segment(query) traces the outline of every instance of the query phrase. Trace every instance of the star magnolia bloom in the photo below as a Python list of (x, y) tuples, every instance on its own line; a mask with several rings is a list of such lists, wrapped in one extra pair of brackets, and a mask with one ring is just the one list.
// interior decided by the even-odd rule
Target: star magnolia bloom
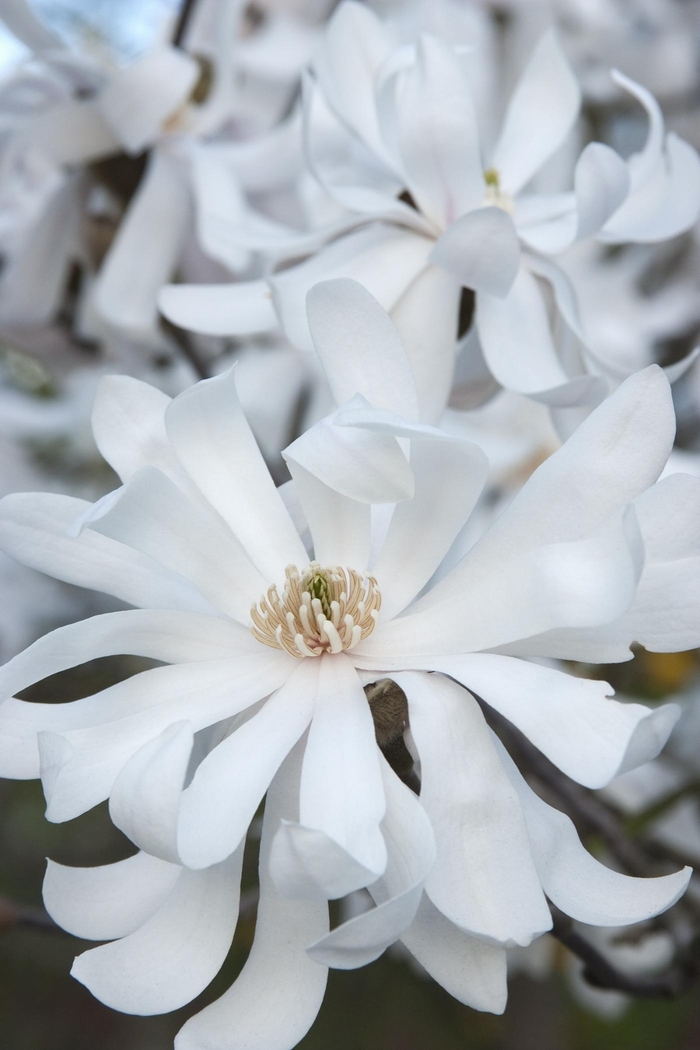
[(556, 349), (539, 280), (549, 284), (564, 325), (586, 344), (573, 288), (553, 258), (575, 242), (597, 236), (610, 242), (663, 240), (691, 227), (700, 215), (700, 161), (692, 148), (673, 134), (665, 139), (659, 106), (646, 90), (618, 73), (614, 79), (646, 108), (651, 125), (644, 149), (626, 161), (600, 142), (587, 145), (575, 166), (573, 192), (543, 194), (527, 190), (530, 182), (563, 143), (579, 116), (580, 90), (552, 31), (543, 36), (514, 91), (494, 150), (486, 156), (468, 79), (449, 43), (424, 34), (415, 49), (396, 48), (386, 28), (366, 6), (346, 1), (331, 18), (306, 95), (307, 161), (316, 176), (347, 213), (326, 232), (327, 246), (318, 232), (291, 236), (280, 227), (231, 231), (244, 243), (267, 251), (273, 259), (316, 251), (309, 260), (269, 277), (274, 309), (264, 281), (229, 287), (171, 287), (161, 293), (161, 308), (173, 322), (199, 331), (242, 332), (281, 324), (293, 345), (311, 347), (305, 312), (305, 292), (320, 279), (345, 276), (359, 279), (393, 315), (413, 364), (425, 421), (436, 420), (445, 405), (452, 379), (461, 288), (476, 291), (475, 323), (486, 361), (494, 377), (505, 387), (557, 407), (597, 403), (609, 391), (605, 379), (564, 363)]
[[(246, 268), (252, 253), (218, 234), (221, 181), (227, 175), (227, 216), (232, 214), (249, 189), (268, 194), (288, 184), (301, 166), (299, 121), (288, 121), (267, 135), (267, 125), (255, 126), (255, 99), (246, 99), (237, 86), (236, 72), (253, 79), (257, 62), (266, 76), (281, 50), (280, 34), (292, 19), (283, 19), (272, 40), (269, 25), (264, 43), (248, 40), (234, 53), (242, 6), (231, 0), (215, 0), (209, 7), (210, 32), (197, 41), (211, 68), (183, 50), (165, 45), (156, 46), (122, 69), (75, 55), (57, 40), (52, 50), (58, 53), (61, 73), (41, 71), (52, 91), (34, 92), (33, 107), (14, 117), (2, 182), (13, 174), (10, 158), (21, 177), (30, 160), (42, 159), (56, 182), (13, 252), (9, 252), (9, 264), (0, 284), (0, 318), (7, 323), (45, 322), (53, 317), (60, 301), (71, 263), (82, 256), (81, 219), (84, 208), (86, 166), (124, 153), (135, 157), (149, 150), (145, 173), (125, 212), (90, 294), (100, 321), (142, 339), (159, 340), (156, 295), (184, 258), (188, 228), (196, 222), (200, 244), (210, 263), (214, 259), (235, 272)], [(283, 109), (316, 37), (299, 26), (295, 56), (288, 56), (291, 67), (281, 71), (275, 88)], [(37, 48), (34, 64), (45, 57), (48, 48), (23, 0), (5, 0), (0, 15), (9, 6), (11, 27)], [(252, 141), (231, 143), (222, 134), (235, 121), (255, 136)], [(198, 99), (198, 91), (210, 70), (211, 88), (204, 99)], [(14, 78), (17, 94), (26, 75), (22, 69)], [(11, 84), (4, 88), (13, 117)]]
[[(545, 895), (577, 920), (622, 926), (665, 910), (683, 893), (690, 871), (648, 880), (631, 879), (603, 867), (583, 849), (570, 820), (534, 795), (487, 724), (474, 694), (511, 721), (566, 774), (593, 788), (657, 754), (676, 719), (675, 709), (617, 703), (607, 683), (584, 680), (527, 660), (547, 656), (597, 661), (628, 659), (631, 640), (662, 650), (697, 645), (697, 552), (688, 522), (699, 498), (697, 479), (677, 475), (655, 486), (673, 441), (674, 421), (668, 382), (655, 366), (625, 382), (534, 475), (483, 539), (440, 582), (420, 596), (477, 501), (487, 470), (479, 448), (393, 416), (390, 410), (417, 404), (394, 328), (375, 302), (347, 323), (348, 287), (331, 282), (309, 297), (310, 324), (335, 396), (359, 389), (354, 376), (370, 374), (378, 407), (365, 423), (409, 438), (414, 495), (387, 509), (350, 498), (312, 472), (321, 446), (340, 464), (343, 442), (330, 443), (331, 425), (289, 454), (293, 488), (275, 489), (237, 401), (233, 372), (199, 384), (173, 399), (131, 378), (105, 382), (93, 415), (97, 444), (125, 484), (95, 506), (55, 495), (17, 494), (0, 503), (0, 540), (7, 552), (62, 579), (110, 592), (140, 608), (98, 616), (49, 633), (0, 671), (0, 768), (8, 777), (42, 777), (51, 821), (68, 820), (108, 797), (112, 818), (143, 852), (116, 866), (86, 870), (49, 867), (45, 899), (56, 918), (83, 936), (120, 939), (80, 956), (73, 972), (106, 1003), (134, 1013), (168, 1011), (200, 993), (224, 960), (233, 932), (244, 838), (262, 797), (268, 792), (260, 865), (261, 899), (254, 952), (234, 989), (184, 1027), (178, 1046), (244, 1047), (291, 1047), (309, 1027), (321, 1002), (327, 966), (352, 967), (371, 961), (399, 936), (422, 964), (459, 999), (483, 1010), (504, 1009), (506, 944), (526, 944), (552, 926)], [(36, 680), (89, 659), (125, 651), (165, 663), (89, 697), (64, 705), (31, 704), (9, 697)], [(421, 770), (420, 799), (401, 782), (376, 743), (376, 725), (399, 736), (407, 723)], [(326, 901), (367, 885), (378, 906), (329, 932)], [(362, 684), (390, 677), (407, 699), (397, 707), (393, 686), (370, 708)], [(378, 448), (357, 439), (369, 465)]]

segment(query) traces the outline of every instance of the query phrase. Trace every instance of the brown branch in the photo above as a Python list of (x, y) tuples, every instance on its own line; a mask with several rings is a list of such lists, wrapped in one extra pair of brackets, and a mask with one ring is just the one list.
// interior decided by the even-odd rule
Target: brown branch
[(192, 16), (198, 0), (184, 0), (173, 33), (172, 42), (175, 47), (182, 47), (189, 25)]
[(0, 898), (0, 934), (18, 928), (34, 929), (54, 934), (65, 932), (53, 920), (43, 908), (19, 904), (5, 898)]
[(657, 976), (628, 974), (618, 969), (601, 952), (576, 930), (573, 921), (552, 905), (553, 928), (551, 934), (584, 964), (583, 976), (590, 985), (602, 989), (619, 991), (638, 998), (661, 999), (674, 999), (688, 991), (698, 979), (699, 961), (698, 942), (694, 942), (686, 952), (679, 952), (673, 965), (663, 974)]

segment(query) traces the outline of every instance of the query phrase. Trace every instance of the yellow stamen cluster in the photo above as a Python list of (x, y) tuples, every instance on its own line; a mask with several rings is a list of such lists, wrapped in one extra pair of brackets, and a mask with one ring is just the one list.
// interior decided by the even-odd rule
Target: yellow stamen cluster
[(381, 603), (381, 596), (375, 579), (338, 566), (324, 567), (313, 561), (303, 573), (293, 565), (287, 566), (284, 590), (281, 598), (275, 585), (251, 608), (251, 631), (254, 637), (265, 645), (286, 651), (296, 658), (320, 656), (325, 653), (338, 653), (352, 648), (374, 631)]

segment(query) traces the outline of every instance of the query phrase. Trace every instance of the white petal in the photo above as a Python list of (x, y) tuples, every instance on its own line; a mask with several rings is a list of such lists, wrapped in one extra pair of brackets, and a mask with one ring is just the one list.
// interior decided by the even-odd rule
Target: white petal
[(479, 448), (472, 443), (458, 441), (448, 442), (414, 441), (411, 454), (411, 464), (416, 486), (414, 497), (396, 505), (386, 538), (372, 571), (378, 582), (382, 596), (381, 616), (384, 621), (390, 620), (405, 608), (428, 581), (439, 565), (473, 509), (488, 475), (488, 462)]
[(496, 745), (504, 766), (519, 796), (526, 820), (535, 862), (545, 893), (556, 906), (576, 920), (595, 926), (623, 926), (647, 920), (670, 908), (684, 894), (693, 870), (688, 867), (670, 875), (653, 878), (634, 878), (605, 867), (582, 846), (574, 824), (567, 815), (548, 805), (538, 797), (525, 781), (499, 741)]
[(137, 333), (151, 333), (157, 324), (159, 291), (172, 274), (181, 249), (190, 210), (188, 188), (178, 160), (160, 150), (152, 152), (148, 168), (111, 245), (95, 284), (94, 297), (96, 309), (112, 325)]
[(243, 970), (230, 990), (187, 1022), (176, 1038), (176, 1050), (252, 1050), (288, 1050), (302, 1038), (316, 1018), (326, 987), (327, 969), (308, 957), (305, 948), (328, 931), (328, 907), (325, 901), (289, 900), (278, 895), (269, 874), (271, 840), (281, 820), (296, 820), (302, 747), (298, 746), (275, 778), (267, 796), (260, 853), (259, 877), (260, 893), (254, 942)]
[(564, 445), (537, 469), (503, 514), (462, 562), (420, 602), (425, 607), (450, 594), (465, 593), (477, 579), (502, 563), (542, 544), (570, 541), (584, 535), (653, 484), (663, 469), (670, 453), (675, 432), (675, 417), (669, 384), (660, 368), (653, 366), (629, 378), (586, 419)]
[(148, 1015), (168, 1012), (190, 1001), (206, 987), (218, 972), (229, 950), (237, 921), (243, 849), (228, 861), (202, 872), (182, 871), (171, 894), (157, 912), (141, 928), (121, 939), (88, 951), (77, 957), (70, 973), (107, 1006), (130, 1013)]
[(612, 217), (603, 231), (602, 240), (614, 243), (629, 241), (640, 243), (653, 243), (674, 237), (690, 229), (697, 221), (700, 214), (700, 159), (695, 149), (673, 133), (667, 135), (665, 156), (659, 159), (657, 168), (646, 184), (630, 196)]
[(315, 56), (314, 68), (323, 92), (331, 105), (347, 124), (381, 156), (385, 150), (378, 122), (375, 98), (375, 76), (389, 52), (390, 43), (385, 28), (375, 13), (363, 5), (356, 3), (347, 3), (338, 7), (327, 25), (323, 46)]
[(266, 591), (269, 584), (252, 563), (240, 544), (216, 515), (205, 513), (188, 499), (176, 485), (158, 469), (145, 467), (135, 473), (104, 513), (87, 520), (87, 528), (147, 555), (190, 581), (216, 607), (246, 626), (250, 620), (250, 607)]
[(395, 327), (385, 311), (371, 294), (357, 282), (349, 279), (338, 279), (331, 281), (323, 281), (311, 288), (307, 296), (308, 323), (315, 348), (320, 359), (337, 405), (342, 405), (359, 393), (377, 408), (391, 411), (409, 420), (417, 420), (419, 413), (414, 379), (409, 361)]
[(380, 880), (372, 886), (371, 892), (377, 903), (376, 907), (342, 924), (308, 949), (312, 958), (333, 967), (351, 969), (368, 964), (377, 958), (406, 931), (415, 917), (423, 892), (424, 881), (435, 859), (435, 842), (430, 822), (416, 795), (400, 781), (383, 757), (381, 765), (388, 810), (382, 823), (382, 831), (387, 845), (388, 859), (386, 871)]
[(337, 898), (374, 881), (385, 870), (387, 859), (386, 848), (380, 827), (385, 811), (385, 799), (372, 717), (361, 683), (351, 661), (343, 654), (320, 657), (317, 705), (306, 745), (301, 783), (299, 824), (284, 823), (275, 840), (272, 858), (273, 877), (280, 891), (290, 896)]
[(241, 842), (274, 775), (310, 723), (315, 705), (319, 669), (317, 660), (306, 660), (301, 663), (280, 690), (267, 700), (260, 711), (219, 744), (199, 765), (192, 782), (183, 795), (180, 811), (178, 838), (180, 856), (187, 866), (202, 868), (229, 855)]
[(3, 666), (0, 670), (0, 697), (7, 698), (32, 684), (58, 672), (100, 657), (123, 654), (142, 656), (169, 663), (223, 660), (245, 654), (257, 654), (259, 647), (251, 635), (237, 625), (223, 619), (182, 612), (151, 610), (129, 610), (103, 614), (59, 628), (42, 637)]
[[(284, 450), (285, 459), (298, 465), (330, 488), (351, 500), (367, 503), (391, 503), (410, 498), (414, 492), (414, 478), (405, 454), (393, 433), (375, 432), (364, 426), (364, 419), (351, 429), (345, 427), (346, 409), (361, 406), (374, 418), (374, 410), (358, 395), (346, 407), (318, 422)], [(342, 425), (336, 425), (336, 418), (344, 420)]]
[(128, 375), (110, 375), (102, 378), (97, 389), (92, 414), (93, 434), (100, 453), (125, 483), (142, 466), (155, 466), (171, 476), (178, 465), (167, 438), (164, 421), (165, 410), (172, 399), (153, 386)]
[(106, 121), (128, 153), (137, 154), (155, 142), (163, 134), (163, 125), (188, 99), (199, 77), (199, 68), (196, 61), (182, 50), (174, 47), (161, 46), (152, 49), (113, 76), (97, 98), (97, 103)]
[(379, 827), (385, 813), (385, 800), (373, 722), (368, 703), (355, 669), (347, 656), (326, 656), (320, 658), (317, 707), (306, 744), (300, 791), (300, 822), (305, 826), (325, 832), (365, 865), (380, 874), (386, 865), (386, 850)]
[(314, 558), (322, 564), (336, 564), (349, 566), (361, 571), (368, 566), (370, 553), (371, 508), (369, 503), (351, 499), (331, 488), (297, 463), (290, 455), (286, 453), (285, 458), (292, 475), (299, 500), (310, 529), (313, 542)]
[(575, 187), (571, 208), (548, 221), (542, 221), (524, 224), (518, 221), (519, 233), (527, 244), (538, 251), (553, 254), (563, 251), (576, 241), (592, 236), (598, 232), (623, 203), (629, 191), (630, 179), (627, 166), (617, 153), (608, 146), (594, 142), (585, 147), (576, 165), (575, 172)]
[(214, 614), (214, 609), (189, 582), (160, 565), (152, 559), (110, 539), (88, 532), (78, 536), (69, 535), (68, 531), (75, 521), (91, 507), (87, 502), (71, 497), (46, 493), (13, 493), (0, 501), (0, 546), (5, 552), (24, 564), (68, 583), (108, 593), (132, 605), (153, 607), (165, 610), (191, 610), (195, 613), (209, 612)]
[(177, 828), (180, 798), (188, 769), (194, 741), (194, 735), (191, 723), (184, 721), (171, 724), (159, 736), (145, 744), (128, 761), (115, 780), (110, 799), (109, 810), (112, 821), (133, 843), (151, 855), (173, 863), (180, 863), (177, 848)]
[(385, 310), (391, 311), (409, 285), (425, 267), (433, 241), (412, 231), (381, 223), (375, 223), (340, 238), (300, 265), (293, 266), (269, 278), (269, 283), (284, 332), (293, 345), (301, 349), (313, 350), (306, 312), (306, 297), (309, 290), (321, 280), (346, 277), (358, 281), (374, 296)]
[(551, 927), (551, 916), (533, 864), (521, 805), (493, 747), (487, 725), (476, 701), (461, 687), (443, 677), (407, 673), (393, 676), (408, 698), (411, 730), (421, 762), (421, 803), (429, 817), (435, 834), (437, 857), (426, 882), (426, 892), (438, 909), (452, 922), (471, 933), (497, 943), (526, 945)]
[[(613, 690), (607, 683), (580, 679), (549, 668), (499, 655), (477, 654), (463, 657), (419, 657), (409, 663), (413, 667), (440, 671), (457, 680), (516, 725), (555, 765), (573, 779), (591, 788), (603, 787), (619, 774), (651, 760), (661, 751), (679, 715), (677, 706), (669, 703), (653, 710), (636, 703), (623, 703), (611, 699)], [(358, 666), (368, 666), (368, 661), (357, 657)], [(381, 669), (391, 673), (391, 663)]]
[(245, 199), (235, 172), (222, 153), (215, 148), (198, 146), (193, 150), (192, 159), (193, 192), (196, 208), (198, 240), (205, 253), (210, 257), (222, 263), (229, 271), (236, 273), (244, 270), (250, 260), (250, 252), (236, 232), (244, 214)]
[[(47, 801), (47, 819), (58, 822), (77, 816), (108, 797), (118, 775), (128, 761), (142, 746), (176, 722), (188, 720), (196, 731), (239, 713), (280, 687), (286, 680), (296, 662), (286, 654), (259, 646), (260, 655), (245, 656), (208, 667), (201, 665), (162, 669), (173, 672), (173, 681), (166, 679), (162, 695), (133, 678), (119, 684), (130, 708), (129, 713), (105, 722), (94, 721), (85, 727), (38, 734), (42, 782)], [(117, 687), (112, 688), (117, 700)]]
[(475, 652), (507, 644), (556, 627), (586, 627), (614, 621), (632, 605), (643, 564), (643, 547), (634, 511), (630, 507), (625, 513), (617, 515), (587, 538), (576, 542), (543, 546), (499, 567), (462, 592), (378, 627), (354, 652), (379, 657), (401, 657), (409, 661), (414, 654)]
[(182, 464), (201, 492), (228, 524), (258, 569), (270, 580), (279, 581), (287, 564), (305, 565), (306, 552), (277, 491), (242, 410), (235, 387), (234, 368), (222, 375), (199, 383), (179, 395), (169, 406), (166, 413), (166, 428), (172, 445)]
[(420, 210), (440, 228), (447, 226), (470, 208), (478, 207), (484, 195), (484, 184), (477, 122), (468, 81), (452, 49), (436, 37), (423, 33), (418, 42), (416, 63), (397, 77), (395, 112), (396, 145), (400, 154), (407, 185)]
[(272, 331), (278, 328), (278, 321), (267, 282), (262, 279), (235, 284), (197, 285), (167, 285), (161, 289), (158, 299), (159, 309), (167, 319), (177, 326), (197, 332), (214, 335), (238, 335)]
[(95, 160), (103, 159), (120, 151), (119, 141), (107, 124), (94, 99), (79, 100), (72, 99), (52, 105), (34, 117), (26, 124), (26, 135), (28, 142), (58, 166), (81, 167)]
[(78, 937), (95, 940), (108, 940), (126, 936), (141, 927), (158, 909), (168, 897), (180, 875), (180, 867), (139, 852), (130, 858), (116, 863), (90, 868), (75, 868), (62, 865), (49, 860), (43, 887), (43, 899), (47, 911), (58, 925)]
[(610, 662), (631, 659), (630, 647), (634, 641), (653, 652), (685, 651), (700, 646), (700, 546), (698, 542), (697, 522), (700, 518), (700, 481), (691, 475), (677, 474), (665, 479), (642, 494), (635, 502), (647, 554), (645, 565), (633, 604), (621, 618), (603, 629), (554, 632), (546, 638), (532, 640), (530, 648), (566, 658), (596, 662)]
[(481, 207), (462, 216), (452, 223), (438, 240), (429, 257), (431, 263), (443, 268), (457, 278), (462, 286), (502, 299), (509, 293), (518, 274), (520, 259), (520, 243), (513, 219), (503, 209), (496, 207)]
[(418, 396), (421, 420), (427, 424), (436, 423), (440, 419), (448, 400), (453, 380), (461, 287), (453, 276), (436, 266), (429, 266), (418, 275), (392, 309), (391, 316), (409, 359)]
[(2, 20), (9, 31), (31, 50), (37, 52), (59, 50), (64, 46), (61, 40), (55, 36), (36, 18), (26, 0), (2, 0), (0, 11)]
[(505, 388), (560, 407), (595, 402), (608, 391), (602, 380), (593, 376), (569, 377), (564, 370), (555, 347), (545, 304), (535, 278), (522, 266), (506, 298), (497, 298), (482, 292), (477, 295), (476, 324), (484, 356), (493, 375)]
[(403, 943), (426, 970), (451, 996), (473, 1009), (500, 1014), (505, 1010), (507, 995), (507, 965), (505, 948), (471, 936), (450, 922), (424, 894), (412, 925), (402, 938)]
[(0, 285), (0, 323), (7, 325), (43, 325), (52, 321), (59, 310), (64, 296), (70, 268), (79, 248), (81, 202), (76, 178), (69, 178), (49, 199), (43, 211), (32, 225), (24, 231), (21, 240), (14, 251), (8, 251)]
[(499, 173), (502, 187), (508, 194), (515, 195), (555, 152), (570, 131), (578, 115), (580, 104), (580, 89), (557, 40), (554, 30), (548, 30), (533, 52), (510, 101), (501, 135), (493, 156), (492, 165)]

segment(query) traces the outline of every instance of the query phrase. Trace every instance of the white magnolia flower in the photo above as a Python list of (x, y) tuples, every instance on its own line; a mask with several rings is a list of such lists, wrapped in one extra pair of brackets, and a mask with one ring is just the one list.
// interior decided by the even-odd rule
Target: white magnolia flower
[(314, 252), (306, 262), (247, 285), (164, 289), (160, 307), (175, 323), (201, 331), (242, 332), (281, 325), (291, 342), (300, 347), (311, 346), (304, 304), (307, 290), (320, 279), (345, 276), (358, 279), (392, 313), (413, 364), (424, 420), (435, 420), (446, 403), (452, 378), (461, 288), (476, 291), (475, 325), (489, 369), (502, 386), (557, 406), (597, 403), (608, 390), (603, 378), (585, 374), (585, 362), (566, 360), (558, 353), (539, 281), (549, 286), (563, 325), (587, 343), (578, 315), (574, 291), (554, 259), (577, 241), (597, 236), (608, 242), (663, 240), (691, 227), (700, 212), (700, 161), (691, 146), (672, 134), (665, 137), (659, 105), (645, 89), (616, 72), (615, 81), (643, 105), (650, 119), (646, 146), (626, 161), (603, 143), (589, 143), (576, 163), (571, 193), (538, 193), (529, 189), (532, 180), (570, 134), (580, 111), (580, 90), (552, 31), (542, 37), (513, 93), (494, 149), (486, 147), (464, 65), (449, 43), (425, 33), (414, 48), (395, 48), (387, 28), (365, 6), (345, 1), (330, 20), (306, 95), (307, 160), (315, 175), (346, 212), (327, 232), (325, 247), (318, 231), (299, 235), (249, 219), (231, 235), (276, 257)]
[[(85, 937), (117, 940), (80, 956), (74, 971), (105, 1003), (137, 1014), (167, 1011), (197, 995), (222, 964), (233, 934), (243, 844), (252, 816), (268, 791), (261, 859), (261, 900), (254, 952), (234, 989), (186, 1025), (179, 1047), (260, 1047), (295, 1045), (319, 1010), (327, 965), (349, 968), (371, 961), (398, 938), (453, 995), (477, 1008), (501, 1012), (505, 1003), (505, 945), (527, 944), (552, 926), (545, 896), (582, 922), (618, 926), (648, 918), (676, 902), (691, 872), (633, 880), (599, 865), (583, 848), (570, 820), (534, 795), (491, 730), (474, 695), (509, 719), (564, 773), (593, 788), (657, 754), (676, 719), (676, 710), (616, 702), (607, 683), (580, 679), (528, 659), (553, 656), (594, 661), (628, 660), (633, 639), (655, 650), (697, 644), (697, 568), (690, 518), (699, 498), (697, 480), (678, 475), (654, 486), (673, 441), (674, 422), (668, 383), (656, 366), (630, 379), (538, 470), (483, 539), (435, 587), (425, 587), (474, 506), (487, 473), (480, 449), (417, 423), (417, 398), (408, 360), (387, 316), (357, 284), (334, 282), (316, 289), (309, 302), (310, 328), (340, 410), (288, 451), (294, 491), (275, 489), (237, 401), (233, 372), (199, 384), (173, 399), (126, 377), (104, 382), (93, 413), (96, 441), (124, 487), (95, 506), (55, 495), (17, 494), (0, 503), (0, 543), (16, 557), (61, 579), (110, 592), (137, 607), (76, 623), (39, 640), (0, 671), (0, 768), (7, 777), (42, 777), (51, 821), (68, 820), (109, 797), (112, 818), (143, 852), (117, 866), (87, 870), (50, 867), (46, 903), (58, 920)], [(32, 682), (89, 659), (125, 651), (165, 663), (70, 705), (31, 704), (10, 697)], [(342, 493), (403, 486), (386, 469), (403, 450), (393, 435), (410, 440), (411, 499), (377, 508)], [(409, 744), (420, 763), (420, 799), (400, 781), (376, 741), (400, 738), (410, 722)], [(378, 906), (328, 933), (327, 901), (367, 885)], [(371, 709), (362, 684), (389, 677), (398, 687), (376, 688)]]
[[(62, 298), (70, 265), (78, 259), (89, 272), (94, 263), (85, 256), (83, 228), (95, 177), (89, 166), (118, 156), (136, 158), (148, 151), (146, 169), (120, 221), (117, 233), (86, 295), (102, 323), (145, 341), (160, 341), (156, 297), (160, 289), (179, 270), (193, 275), (187, 239), (194, 224), (207, 262), (207, 279), (247, 269), (252, 253), (219, 233), (220, 210), (229, 220), (236, 215), (248, 191), (270, 195), (293, 181), (301, 165), (299, 120), (293, 119), (269, 130), (267, 122), (255, 123), (256, 108), (266, 102), (244, 97), (238, 86), (241, 78), (250, 86), (257, 63), (268, 70), (280, 56), (287, 19), (270, 40), (274, 19), (265, 25), (263, 42), (256, 33), (236, 46), (243, 19), (242, 5), (231, 0), (216, 0), (204, 7), (208, 18), (193, 40), (198, 55), (161, 43), (123, 67), (74, 54), (54, 40), (54, 49), (40, 48), (27, 68), (22, 67), (0, 96), (0, 127), (4, 109), (14, 117), (4, 145), (4, 164), (0, 174), (0, 198), (19, 182), (13, 197), (29, 198), (28, 173), (38, 166), (48, 169), (43, 181), (48, 185), (8, 255), (8, 265), (0, 284), (0, 320), (6, 323), (43, 323), (53, 318)], [(285, 106), (318, 33), (310, 27), (302, 53), (277, 76)], [(32, 41), (23, 20), (15, 25), (17, 13), (29, 15), (22, 0), (4, 0), (13, 17), (7, 22)], [(34, 88), (31, 111), (14, 114), (13, 107), (25, 80)], [(40, 93), (35, 88), (39, 77), (47, 82)], [(227, 194), (224, 204), (220, 185), (225, 177)]]

